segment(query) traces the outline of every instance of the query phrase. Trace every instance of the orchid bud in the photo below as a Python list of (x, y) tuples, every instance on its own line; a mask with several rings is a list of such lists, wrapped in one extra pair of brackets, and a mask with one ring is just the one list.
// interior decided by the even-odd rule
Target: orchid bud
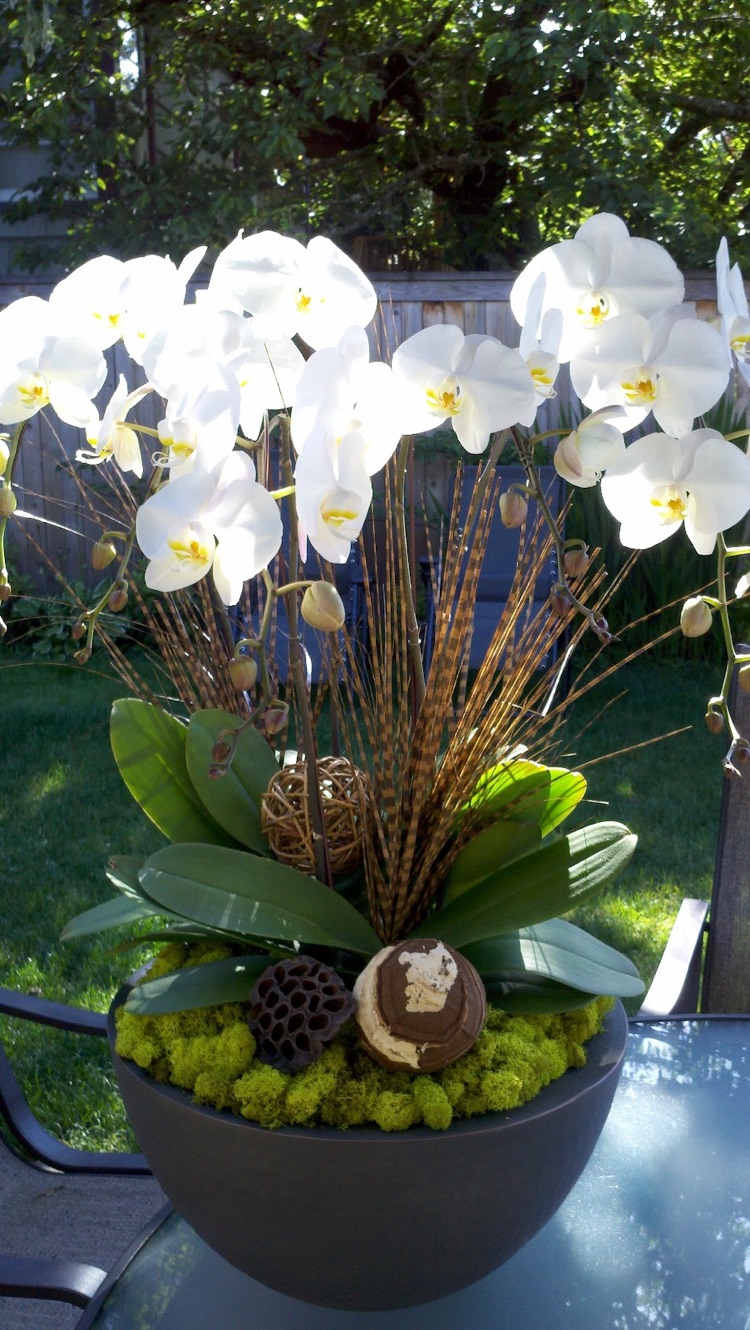
[(587, 571), (590, 561), (586, 546), (579, 546), (566, 551), (564, 557), (564, 569), (567, 577), (573, 580), (580, 578)]
[(571, 602), (565, 590), (561, 588), (556, 588), (552, 593), (550, 597), (550, 609), (554, 615), (561, 618), (566, 616), (569, 612), (571, 608)]
[(227, 768), (221, 765), (211, 765), (208, 769), (207, 773), (209, 780), (215, 780), (223, 778), (226, 774)]
[(682, 607), (680, 618), (680, 627), (683, 635), (689, 638), (698, 637), (706, 633), (712, 627), (712, 613), (710, 608), (701, 596), (694, 596), (687, 599)]
[(86, 627), (82, 619), (78, 619), (71, 630), (71, 637), (75, 642), (80, 640), (86, 635)]
[(738, 599), (744, 597), (750, 589), (750, 574), (745, 573), (741, 576), (735, 588), (735, 595)]
[(723, 715), (720, 711), (709, 708), (705, 715), (705, 721), (708, 731), (713, 735), (719, 735), (724, 728), (725, 723)]
[(272, 705), (267, 709), (262, 718), (264, 728), (266, 733), (269, 737), (278, 734), (284, 729), (288, 722), (289, 706), (281, 701), (280, 699), (276, 699)]
[(591, 627), (600, 642), (605, 646), (610, 644), (614, 639), (614, 635), (610, 630), (606, 619), (602, 614), (594, 616), (591, 622)]
[(215, 763), (220, 764), (225, 762), (232, 752), (232, 745), (222, 738), (218, 738), (214, 744), (212, 750), (212, 758)]
[(504, 526), (511, 529), (520, 527), (526, 519), (528, 508), (528, 503), (522, 494), (518, 490), (512, 489), (502, 494), (499, 501), (500, 516)]
[(750, 693), (750, 664), (745, 664), (738, 670), (738, 685), (743, 692)]
[(251, 690), (256, 685), (258, 674), (258, 663), (254, 657), (243, 655), (230, 660), (228, 667), (232, 685), (239, 693)]
[(74, 658), (76, 662), (82, 665), (87, 664), (91, 657), (92, 651), (90, 647), (87, 646), (80, 649), (74, 653)]
[(0, 604), (7, 602), (11, 598), (12, 590), (10, 584), (6, 582), (0, 584)]
[(9, 444), (8, 446), (7, 436), (0, 435), (0, 475), (4, 474), (10, 455)]
[(17, 507), (17, 500), (10, 486), (4, 484), (0, 489), (0, 519), (10, 517)]
[(343, 602), (334, 585), (325, 581), (317, 581), (307, 588), (302, 599), (301, 608), (302, 617), (311, 627), (328, 632), (338, 631), (344, 624), (346, 615)]
[(121, 583), (117, 583), (110, 594), (107, 604), (110, 612), (117, 613), (124, 609), (128, 600), (128, 591), (126, 586)]
[(91, 552), (91, 562), (94, 569), (98, 571), (104, 570), (117, 556), (117, 552), (115, 547), (111, 541), (99, 540), (94, 545)]

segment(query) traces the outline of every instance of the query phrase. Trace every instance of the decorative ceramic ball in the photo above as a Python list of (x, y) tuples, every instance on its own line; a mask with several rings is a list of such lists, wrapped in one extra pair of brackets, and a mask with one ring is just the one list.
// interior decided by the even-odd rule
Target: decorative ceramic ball
[(435, 939), (411, 939), (378, 952), (358, 977), (353, 989), (357, 1004), (356, 1018), (363, 1044), (374, 1059), (388, 1069), (435, 1072), (455, 1061), (472, 1047), (482, 1029), (486, 1015), (486, 997), (481, 978), (468, 960), (452, 948)]
[[(370, 807), (367, 778), (349, 759), (342, 757), (323, 757), (317, 762), (324, 819), (332, 872), (342, 874), (354, 871), (361, 864)], [(272, 779), (262, 799), (262, 827), (272, 852), (281, 861), (306, 873), (314, 873), (316, 866), (313, 837), (313, 827), (307, 795), (308, 764), (302, 762), (283, 767)]]

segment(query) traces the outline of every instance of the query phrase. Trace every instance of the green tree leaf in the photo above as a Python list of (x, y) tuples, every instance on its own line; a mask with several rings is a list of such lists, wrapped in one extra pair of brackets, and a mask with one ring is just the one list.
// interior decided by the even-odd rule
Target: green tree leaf
[[(270, 781), (279, 769), (278, 763), (267, 741), (251, 726), (240, 727), (241, 723), (236, 715), (217, 709), (205, 709), (192, 714), (188, 726), (186, 748), (186, 759), (188, 774), (203, 804), (217, 823), (239, 843), (261, 854), (268, 854), (268, 848), (261, 826), (260, 800)], [(208, 773), (213, 763), (212, 750), (221, 731), (240, 730), (230, 767), (220, 779), (210, 779)]]
[(187, 967), (168, 975), (138, 985), (132, 989), (126, 1001), (126, 1008), (130, 1013), (140, 1015), (158, 1015), (199, 1008), (231, 1002), (248, 1002), (257, 979), (270, 964), (267, 956), (251, 955), (227, 958)]
[(336, 947), (368, 955), (380, 949), (382, 944), (366, 919), (350, 903), (332, 889), (284, 864), (236, 850), (195, 844), (166, 847), (146, 861), (139, 878), (149, 897), (186, 918), (259, 940), (273, 939)]
[(461, 949), (469, 943), (544, 921), (565, 912), (603, 889), (629, 861), (638, 839), (621, 824), (606, 822), (582, 829), (549, 844), (500, 870), (465, 892), (431, 916), (430, 927), (436, 937)]
[(111, 743), (116, 762), (126, 786), (149, 818), (171, 840), (177, 842), (190, 841), (221, 845), (233, 843), (204, 807), (188, 775), (186, 760), (187, 727), (159, 707), (136, 698), (125, 698), (113, 703), (110, 726)]

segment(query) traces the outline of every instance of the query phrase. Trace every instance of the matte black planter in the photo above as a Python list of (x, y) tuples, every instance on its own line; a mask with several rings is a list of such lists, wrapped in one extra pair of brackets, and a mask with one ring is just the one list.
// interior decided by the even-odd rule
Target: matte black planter
[[(194, 1105), (185, 1092), (158, 1084), (131, 1062), (112, 1054), (121, 1091), (139, 1143), (161, 1185), (179, 1213), (210, 1246), (238, 1268), (276, 1290), (314, 1304), (345, 1309), (389, 1309), (423, 1303), (455, 1291), (490, 1273), (523, 1246), (556, 1211), (584, 1168), (610, 1110), (627, 1041), (627, 1021), (619, 1002), (608, 1017), (605, 1030), (588, 1043), (586, 1067), (570, 1070), (521, 1109), (457, 1123), (443, 1133), (416, 1127), (402, 1133), (384, 1133), (376, 1129), (264, 1129), (233, 1115)], [(110, 1012), (110, 1042), (115, 1032)], [(113, 1005), (125, 1000), (124, 988)]]

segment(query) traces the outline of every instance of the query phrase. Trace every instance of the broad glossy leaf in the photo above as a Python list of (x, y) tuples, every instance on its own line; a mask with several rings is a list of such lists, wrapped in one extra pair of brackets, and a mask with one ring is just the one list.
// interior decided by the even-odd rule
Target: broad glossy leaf
[(138, 878), (138, 873), (144, 861), (142, 856), (114, 856), (109, 862), (105, 871), (108, 879), (123, 895), (142, 899), (143, 895)]
[(241, 851), (201, 845), (175, 845), (156, 852), (145, 864), (139, 877), (148, 896), (187, 919), (239, 933), (251, 938), (287, 940), (336, 947), (371, 955), (383, 945), (365, 918), (344, 898), (320, 882), (274, 860), (253, 856)]
[(563, 768), (552, 768), (524, 759), (516, 759), (496, 766), (479, 778), (469, 805), (478, 810), (483, 820), (492, 821), (511, 819), (521, 822), (532, 822), (538, 826), (543, 837), (561, 823), (580, 802), (586, 792), (587, 784), (583, 774)]
[(445, 899), (447, 903), (496, 872), (502, 867), (524, 856), (540, 846), (541, 834), (538, 827), (530, 822), (516, 822), (508, 820), (497, 822), (481, 831), (468, 843), (455, 861), (447, 880)]
[(126, 698), (114, 702), (111, 715), (110, 732), (113, 753), (124, 782), (145, 813), (171, 841), (199, 841), (227, 845), (231, 840), (212, 818), (203, 805), (188, 775), (185, 755), (187, 727), (157, 706), (135, 698)]
[(128, 896), (124, 897), (118, 896), (86, 911), (69, 921), (64, 927), (61, 933), (61, 941), (68, 941), (75, 938), (93, 934), (166, 912), (151, 906), (141, 900)]
[(261, 828), (260, 799), (279, 766), (269, 745), (253, 727), (242, 728), (237, 740), (234, 755), (228, 771), (219, 779), (209, 779), (208, 772), (213, 763), (212, 750), (219, 735), (223, 730), (240, 728), (240, 721), (237, 716), (219, 709), (206, 709), (193, 714), (188, 725), (186, 755), (188, 774), (202, 802), (216, 822), (239, 843), (261, 854), (268, 854), (268, 847)]
[(184, 968), (171, 974), (140, 984), (133, 988), (126, 1002), (126, 1008), (130, 1013), (140, 1015), (156, 1015), (216, 1005), (229, 1002), (248, 1001), (257, 979), (270, 964), (267, 954), (227, 958)]
[(431, 916), (430, 925), (434, 936), (461, 949), (467, 944), (541, 922), (566, 912), (606, 887), (629, 861), (638, 839), (621, 824), (611, 822), (587, 827), (552, 842), (492, 875), (462, 894)]
[(551, 981), (593, 995), (628, 997), (643, 993), (644, 986), (635, 967), (629, 958), (567, 921), (555, 918), (530, 927), (465, 946), (462, 952), (488, 981), (506, 976), (519, 982), (529, 978)]
[(586, 1005), (593, 1000), (590, 993), (540, 979), (534, 982), (489, 982), (485, 984), (488, 1002), (510, 1014), (553, 1014), (577, 1009)]
[(170, 927), (142, 933), (135, 937), (123, 940), (114, 946), (108, 948), (106, 954), (112, 956), (121, 954), (147, 943), (158, 942), (201, 942), (210, 937), (220, 942), (237, 941), (235, 935), (225, 934), (218, 930), (182, 921), (176, 922)]

